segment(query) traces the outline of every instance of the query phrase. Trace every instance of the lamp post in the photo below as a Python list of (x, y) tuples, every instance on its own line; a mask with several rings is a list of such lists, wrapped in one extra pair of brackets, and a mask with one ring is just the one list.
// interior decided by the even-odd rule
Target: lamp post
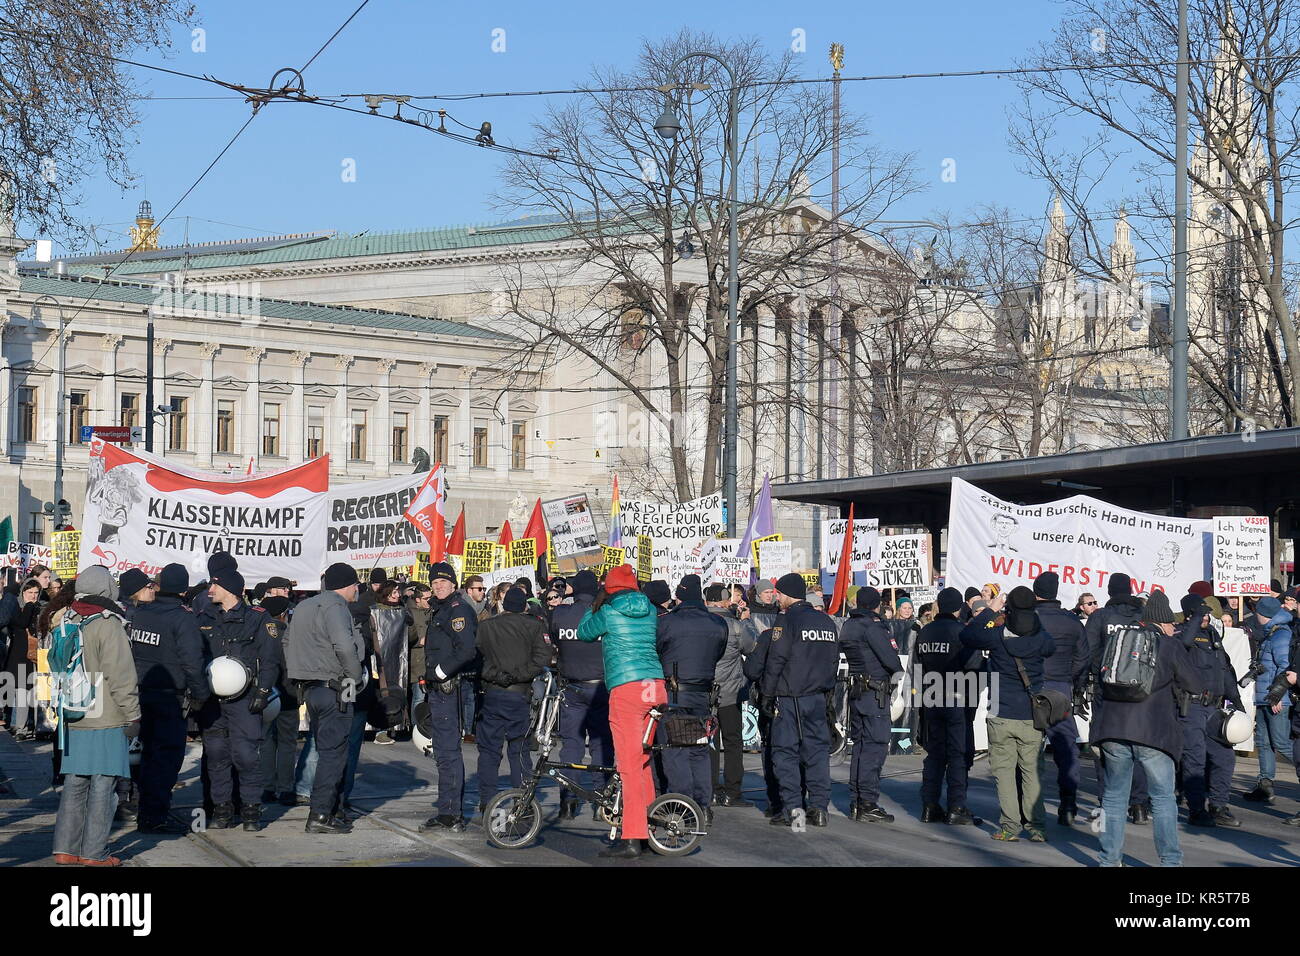
[[(669, 70), (671, 77), (688, 58), (703, 57), (716, 61), (726, 71), (729, 82), (727, 142), (727, 151), (730, 168), (728, 191), (729, 217), (728, 262), (728, 307), (723, 464), (727, 535), (733, 539), (736, 535), (737, 502), (736, 498), (738, 413), (737, 406), (738, 254), (737, 191), (739, 93), (734, 72), (727, 62), (713, 53), (698, 51), (681, 56)], [(654, 127), (657, 133), (671, 144), (683, 128), (674, 111), (671, 93), (677, 86), (671, 81), (660, 88), (669, 101)]]
[(60, 530), (63, 522), (63, 456), (65, 413), (65, 394), (66, 352), (65, 319), (63, 307), (53, 296), (46, 294), (35, 299), (32, 307), (34, 313), (38, 311), (42, 303), (47, 300), (58, 310), (58, 346), (57, 371), (55, 465), (53, 497), (54, 510), (52, 518), (54, 531)]

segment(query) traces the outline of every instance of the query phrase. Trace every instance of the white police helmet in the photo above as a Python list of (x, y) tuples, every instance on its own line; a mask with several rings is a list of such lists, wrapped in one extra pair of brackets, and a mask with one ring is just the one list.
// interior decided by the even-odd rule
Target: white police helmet
[(431, 725), (431, 718), (430, 709), (427, 701), (422, 701), (413, 709), (412, 732), (412, 742), (420, 753), (426, 756), (432, 756)]
[(226, 656), (215, 658), (208, 666), (208, 678), (214, 694), (219, 698), (227, 699), (237, 697), (245, 691), (251, 681), (252, 676), (245, 664), (237, 658)]
[(1230, 746), (1243, 743), (1252, 737), (1254, 728), (1251, 721), (1244, 711), (1220, 711), (1211, 717), (1207, 730), (1216, 739)]

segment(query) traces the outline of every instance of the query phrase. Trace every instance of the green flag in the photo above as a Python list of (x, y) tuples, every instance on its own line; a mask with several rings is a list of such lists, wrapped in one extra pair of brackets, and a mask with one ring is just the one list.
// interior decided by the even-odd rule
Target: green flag
[(9, 544), (13, 539), (13, 528), (12, 517), (7, 516), (0, 521), (0, 553), (7, 553)]

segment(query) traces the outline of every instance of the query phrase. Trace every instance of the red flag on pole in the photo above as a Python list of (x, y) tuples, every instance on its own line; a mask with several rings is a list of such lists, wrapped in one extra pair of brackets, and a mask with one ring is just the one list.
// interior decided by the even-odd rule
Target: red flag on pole
[(462, 504), (458, 518), (453, 528), (446, 550), (449, 555), (463, 556), (464, 552), (465, 532), (465, 522), (464, 505)]
[(853, 542), (854, 508), (851, 502), (839, 564), (836, 573), (836, 579), (832, 599), (828, 614), (839, 614), (846, 603), (849, 582), (852, 576), (851, 561)]
[(422, 532), (429, 546), (430, 564), (444, 561), (446, 554), (446, 538), (444, 508), (445, 500), (445, 473), (439, 462), (430, 473), (405, 512), (404, 517)]
[(513, 537), (509, 520), (507, 519), (503, 524), (499, 536), (498, 545), (503, 546), (507, 546), (512, 543)]
[(533, 538), (536, 543), (536, 564), (539, 580), (544, 580), (546, 576), (546, 560), (548, 545), (548, 534), (542, 509), (540, 497), (536, 501), (524, 534), (521, 539)]

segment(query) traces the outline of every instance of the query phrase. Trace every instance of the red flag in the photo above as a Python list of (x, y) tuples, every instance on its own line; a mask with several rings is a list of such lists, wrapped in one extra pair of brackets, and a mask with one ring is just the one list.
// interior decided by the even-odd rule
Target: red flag
[(851, 563), (853, 540), (854, 510), (851, 502), (839, 564), (836, 573), (836, 581), (828, 614), (838, 614), (846, 603), (849, 581), (852, 576)]
[(447, 553), (451, 555), (463, 556), (464, 552), (465, 532), (465, 522), (464, 505), (462, 504), (459, 515), (451, 534), (447, 547)]
[(446, 560), (446, 538), (444, 508), (445, 500), (445, 474), (439, 462), (431, 472), (404, 513), (405, 519), (413, 524), (424, 536), (429, 546), (430, 564)]
[(524, 534), (522, 535), (521, 540), (531, 538), (536, 541), (536, 565), (543, 576), (545, 572), (545, 568), (548, 543), (548, 535), (543, 515), (540, 496), (536, 501)]
[(510, 523), (508, 519), (503, 523), (498, 540), (498, 545), (507, 546), (511, 544), (513, 539)]

